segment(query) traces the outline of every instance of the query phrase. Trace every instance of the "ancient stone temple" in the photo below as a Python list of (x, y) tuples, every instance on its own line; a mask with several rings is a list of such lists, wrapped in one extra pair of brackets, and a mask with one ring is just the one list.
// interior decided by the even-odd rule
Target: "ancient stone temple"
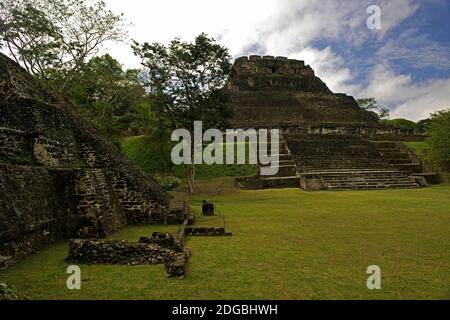
[[(424, 140), (422, 135), (385, 126), (379, 124), (376, 115), (360, 108), (354, 98), (345, 94), (331, 92), (324, 82), (316, 76), (312, 68), (302, 61), (270, 56), (251, 56), (236, 59), (229, 87), (234, 112), (233, 123), (236, 128), (278, 128), (281, 132), (279, 163), (279, 173), (273, 177), (258, 176), (251, 179), (237, 179), (237, 185), (246, 188), (301, 187), (308, 190), (374, 189), (393, 188), (416, 188), (426, 184), (422, 177), (412, 176), (423, 171), (420, 162), (409, 150), (405, 150), (403, 145), (392, 142), (400, 140)], [(391, 141), (389, 144), (376, 141)]]
[(71, 107), (55, 98), (19, 66), (4, 55), (0, 54), (0, 267), (35, 252), (44, 245), (63, 238), (91, 238), (104, 237), (128, 224), (181, 224), (190, 212), (185, 204), (175, 204), (157, 182), (134, 166), (113, 144), (101, 137), (94, 127), (71, 111)]

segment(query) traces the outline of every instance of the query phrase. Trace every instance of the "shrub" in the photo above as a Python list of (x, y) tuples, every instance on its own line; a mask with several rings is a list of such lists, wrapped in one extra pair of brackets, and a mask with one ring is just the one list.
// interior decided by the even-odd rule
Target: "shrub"
[(427, 140), (427, 142), (430, 147), (430, 157), (440, 168), (448, 171), (450, 168), (450, 109), (442, 111), (432, 114), (431, 118), (431, 122), (429, 132), (429, 137)]
[(169, 191), (179, 186), (181, 182), (180, 178), (173, 176), (154, 176), (155, 179), (164, 190)]
[(6, 283), (4, 282), (0, 282), (0, 300), (22, 300), (27, 299), (26, 297), (21, 294), (14, 288), (10, 286)]

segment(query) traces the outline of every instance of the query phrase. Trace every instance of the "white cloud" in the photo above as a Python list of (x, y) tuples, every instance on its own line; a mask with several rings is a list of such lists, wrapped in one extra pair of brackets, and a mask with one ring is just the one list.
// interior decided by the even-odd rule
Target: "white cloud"
[[(262, 51), (275, 55), (290, 55), (308, 47), (315, 41), (328, 40), (339, 42), (346, 41), (350, 43), (360, 45), (371, 36), (380, 36), (398, 24), (415, 11), (412, 0), (320, 0), (231, 0), (224, 2), (205, 0), (186, 1), (182, 0), (149, 1), (133, 0), (106, 0), (108, 7), (116, 13), (124, 13), (124, 17), (134, 24), (129, 28), (130, 38), (138, 41), (159, 42), (166, 43), (175, 37), (190, 40), (200, 33), (205, 32), (215, 37), (228, 47), (232, 55), (249, 54), (248, 49), (258, 47)], [(366, 10), (369, 5), (377, 2), (382, 7), (383, 31), (372, 31), (367, 29), (365, 23), (368, 16)], [(106, 50), (115, 52), (126, 66), (138, 66), (138, 61), (127, 44), (110, 44)]]
[(370, 77), (368, 86), (363, 90), (359, 92), (359, 97), (376, 97), (379, 102), (383, 104), (393, 106), (391, 114), (391, 118), (407, 118), (416, 121), (430, 117), (429, 114), (442, 109), (450, 108), (450, 78), (446, 79), (435, 79), (419, 83), (414, 83), (410, 75), (396, 74), (392, 69), (385, 65), (377, 65)]
[[(126, 19), (134, 24), (129, 29), (130, 37), (140, 42), (168, 42), (176, 36), (189, 41), (202, 32), (206, 32), (228, 47), (234, 57), (251, 54), (265, 54), (286, 56), (303, 60), (312, 66), (316, 73), (334, 92), (344, 92), (362, 97), (372, 96), (389, 105), (397, 107), (393, 112), (394, 116), (416, 119), (427, 117), (428, 113), (449, 105), (449, 80), (433, 80), (417, 84), (409, 75), (395, 74), (389, 67), (388, 63), (376, 65), (365, 89), (361, 78), (357, 82), (355, 71), (358, 67), (332, 50), (333, 45), (342, 45), (350, 50), (359, 48), (366, 45), (383, 46), (374, 56), (374, 64), (381, 60), (408, 59), (427, 66), (434, 63), (443, 66), (448, 62), (448, 55), (442, 47), (432, 46), (423, 46), (417, 51), (410, 49), (422, 41), (420, 37), (412, 38), (405, 32), (401, 36), (394, 35), (392, 31), (418, 10), (419, 6), (425, 3), (442, 4), (444, 0), (282, 0), (231, 0), (227, 1), (195, 0), (190, 1), (180, 0), (149, 1), (135, 0), (105, 0), (109, 8), (118, 13), (123, 12)], [(105, 48), (127, 67), (139, 67), (139, 59), (134, 56), (128, 44), (112, 44)], [(370, 30), (366, 27), (367, 7), (375, 3), (381, 7), (382, 29), (378, 31)], [(317, 42), (331, 46), (323, 49), (317, 48)]]
[(395, 63), (400, 62), (407, 62), (411, 67), (419, 69), (429, 67), (437, 69), (450, 69), (450, 45), (438, 43), (429, 39), (427, 35), (419, 34), (417, 29), (407, 29), (394, 39), (389, 39), (386, 44), (377, 51), (377, 56), (382, 59)]
[(328, 47), (322, 50), (315, 49), (311, 47), (307, 47), (297, 53), (289, 55), (293, 58), (303, 60), (312, 67), (316, 75), (322, 79), (333, 92), (337, 92), (348, 93), (360, 90), (359, 86), (352, 83), (354, 77), (350, 69), (346, 65), (345, 59), (333, 52), (331, 48)]

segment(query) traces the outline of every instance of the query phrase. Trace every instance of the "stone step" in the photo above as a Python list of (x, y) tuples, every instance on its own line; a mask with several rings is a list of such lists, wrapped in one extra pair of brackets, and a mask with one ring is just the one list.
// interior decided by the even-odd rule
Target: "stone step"
[(344, 170), (320, 170), (302, 173), (302, 175), (315, 174), (333, 175), (334, 174), (358, 174), (363, 173), (384, 174), (392, 174), (390, 173), (399, 174), (404, 174), (396, 170), (386, 170), (380, 169), (382, 170), (366, 169), (362, 169), (354, 170), (350, 169), (346, 169)]
[(414, 173), (418, 173), (422, 172), (422, 165), (418, 163), (411, 163), (407, 164), (392, 164), (394, 168), (395, 168), (403, 172)]
[(412, 160), (410, 159), (387, 159), (387, 161), (391, 164), (412, 164)]
[(273, 177), (261, 178), (262, 183), (262, 187), (263, 189), (290, 188), (299, 188), (300, 186), (300, 177), (298, 176), (291, 176), (289, 177)]
[(402, 184), (398, 185), (392, 184), (394, 185), (390, 185), (370, 186), (336, 186), (338, 187), (330, 186), (329, 185), (328, 190), (334, 191), (338, 191), (343, 190), (341, 191), (348, 190), (372, 190), (393, 189), (414, 189), (419, 187), (416, 185), (404, 185)]
[[(281, 177), (281, 176), (283, 177), (287, 176), (287, 177), (291, 176), (295, 176), (297, 174), (297, 170), (295, 165), (290, 165), (288, 166), (279, 166), (278, 168), (278, 172), (276, 176)], [(261, 173), (261, 169), (260, 167), (260, 171)], [(267, 165), (266, 167), (268, 167)]]

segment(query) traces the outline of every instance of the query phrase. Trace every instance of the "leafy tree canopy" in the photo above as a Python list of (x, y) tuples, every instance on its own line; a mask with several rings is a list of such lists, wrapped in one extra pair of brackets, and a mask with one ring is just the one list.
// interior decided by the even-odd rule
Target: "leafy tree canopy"
[(135, 54), (141, 57), (143, 66), (148, 70), (148, 89), (160, 96), (160, 110), (169, 119), (174, 127), (180, 127), (192, 130), (194, 120), (201, 120), (207, 127), (222, 127), (230, 115), (230, 111), (227, 107), (227, 98), (223, 88), (231, 70), (230, 56), (227, 49), (203, 33), (196, 37), (194, 43), (183, 42), (179, 39), (174, 39), (168, 46), (158, 43), (145, 43), (141, 45), (135, 41), (133, 47)]
[(429, 137), (427, 140), (431, 150), (430, 150), (432, 158), (437, 161), (442, 163), (446, 163), (447, 169), (450, 168), (448, 165), (450, 162), (450, 109), (445, 110), (437, 112), (432, 114), (429, 132)]
[(45, 82), (55, 85), (51, 80), (56, 72), (63, 76), (64, 81), (57, 82), (56, 92), (61, 94), (65, 93), (77, 81), (77, 77), (87, 61), (97, 54), (102, 44), (108, 41), (122, 41), (126, 35), (122, 28), (124, 23), (122, 16), (115, 14), (107, 9), (104, 1), (74, 0), (0, 0), (0, 43), (3, 50), (7, 50), (11, 56), (29, 72), (36, 75)]

